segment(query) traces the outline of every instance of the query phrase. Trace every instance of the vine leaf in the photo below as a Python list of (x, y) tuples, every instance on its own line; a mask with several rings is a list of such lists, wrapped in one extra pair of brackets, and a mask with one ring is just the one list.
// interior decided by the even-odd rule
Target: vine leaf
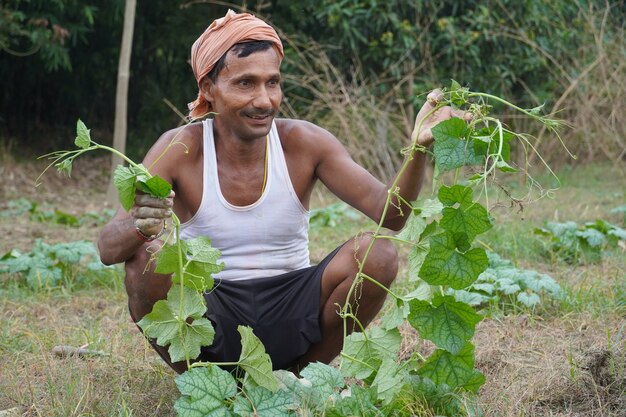
[(396, 299), (394, 304), (389, 310), (381, 319), (381, 327), (386, 330), (390, 330), (396, 328), (402, 324), (408, 315), (410, 311), (408, 303), (401, 299)]
[(377, 402), (377, 395), (376, 390), (370, 387), (365, 388), (354, 384), (349, 387), (349, 391), (331, 408), (327, 408), (324, 413), (324, 417), (340, 417), (351, 416), (372, 417), (381, 416), (381, 410), (375, 405)]
[[(183, 265), (183, 285), (199, 292), (203, 292), (209, 290), (213, 287), (214, 281), (211, 275), (221, 271), (224, 267), (224, 263), (217, 263), (221, 253), (218, 249), (211, 247), (211, 240), (205, 237), (197, 237), (190, 240), (180, 241)], [(177, 244), (164, 244), (156, 256), (157, 264), (155, 268), (155, 272), (165, 274), (173, 273), (172, 282), (175, 284), (180, 282), (180, 278), (178, 268), (179, 257)]]
[(389, 330), (385, 330), (379, 327), (373, 327), (368, 329), (366, 334), (359, 332), (355, 332), (351, 334), (345, 339), (340, 368), (343, 375), (364, 379), (370, 376), (380, 365), (385, 357), (395, 358), (402, 341), (402, 337), (397, 328)]
[(444, 349), (453, 354), (458, 354), (465, 345), (467, 341), (473, 337), (476, 325), (482, 318), (467, 304), (456, 301), (454, 297), (437, 295), (433, 300), (432, 304), (426, 301), (414, 300), (410, 302), (411, 311), (408, 318), (409, 323), (419, 332), (421, 337), (432, 341), (439, 347)]
[(419, 237), (419, 241), (411, 248), (407, 256), (409, 276), (409, 282), (420, 281), (419, 272), (430, 249), (430, 242), (428, 238), (437, 231), (438, 223), (435, 221), (431, 221), (421, 233)]
[[(442, 210), (443, 216), (440, 222), (442, 228), (453, 233), (466, 233), (468, 241), (472, 241), (476, 236), (485, 232), (492, 227), (492, 221), (486, 209), (478, 203), (472, 201), (472, 192), (471, 188), (458, 185), (451, 186), (453, 187), (442, 186), (439, 192), (439, 198), (442, 203), (447, 206)], [(451, 207), (458, 205), (457, 207)]]
[(421, 235), (427, 227), (426, 219), (430, 218), (441, 213), (443, 206), (439, 200), (433, 199), (425, 199), (412, 202), (412, 212), (404, 228), (397, 236), (398, 238), (409, 241), (417, 241), (421, 239)]
[(461, 106), (466, 103), (469, 91), (468, 87), (462, 87), (456, 80), (451, 80), (450, 95), (450, 99), (453, 104), (457, 106)]
[(82, 149), (85, 149), (89, 147), (91, 142), (90, 134), (90, 130), (86, 126), (79, 118), (78, 118), (76, 132), (77, 130), (77, 135), (74, 142), (76, 146)]
[(238, 330), (242, 339), (242, 351), (238, 362), (238, 366), (245, 370), (250, 377), (256, 384), (273, 392), (277, 391), (279, 387), (278, 379), (272, 373), (272, 365), (271, 360), (262, 343), (254, 334), (250, 327), (239, 325)]
[(237, 415), (244, 417), (252, 416), (259, 417), (286, 417), (293, 416), (293, 410), (296, 405), (292, 396), (287, 392), (283, 391), (273, 392), (261, 386), (257, 386), (247, 390), (245, 396), (239, 396), (235, 397), (234, 406), (234, 410)]
[(175, 403), (174, 407), (179, 417), (228, 417), (233, 415), (225, 405), (223, 401), (234, 396), (237, 391), (237, 385), (233, 376), (228, 372), (223, 370), (216, 366), (208, 366), (210, 367), (193, 368), (180, 375), (175, 378), (175, 382), (182, 395)]
[(499, 130), (496, 126), (490, 126), (479, 129), (472, 133), (471, 138), (473, 139), (475, 154), (484, 156), (497, 154), (505, 161), (510, 161), (510, 142), (514, 137), (513, 133), (503, 129), (502, 132), (502, 150), (499, 152), (500, 143)]
[(154, 197), (163, 198), (168, 197), (172, 190), (172, 186), (166, 181), (162, 178), (157, 175), (152, 176), (148, 178), (142, 175), (137, 177), (137, 182), (136, 186), (142, 191)]
[(147, 337), (156, 338), (157, 345), (164, 346), (169, 345), (168, 352), (172, 362), (176, 362), (190, 358), (195, 359), (200, 355), (200, 346), (209, 346), (213, 341), (215, 332), (210, 321), (203, 317), (206, 308), (202, 294), (183, 286), (182, 303), (181, 305), (181, 287), (175, 286), (170, 289), (166, 300), (156, 301), (152, 311), (141, 319), (138, 323)]
[(383, 404), (389, 404), (402, 388), (405, 385), (406, 377), (408, 373), (404, 367), (399, 367), (395, 360), (389, 357), (384, 358), (371, 386), (376, 390), (378, 399), (383, 401)]
[(475, 392), (484, 382), (484, 376), (474, 369), (474, 346), (468, 342), (456, 356), (445, 350), (440, 349), (436, 350), (418, 370), (420, 376), (428, 378), (437, 384), (445, 384), (453, 389), (458, 388), (463, 388)]
[(133, 205), (137, 190), (158, 198), (165, 198), (171, 193), (172, 187), (169, 183), (157, 175), (152, 176), (142, 164), (125, 167), (121, 165), (117, 166), (114, 172), (114, 184), (118, 192), (121, 205), (128, 212)]
[(469, 128), (464, 120), (455, 117), (441, 122), (432, 128), (432, 133), (435, 140), (433, 147), (433, 151), (435, 158), (435, 164), (438, 171), (443, 172), (467, 165), (474, 165), (481, 164), (483, 159), (482, 155), (476, 155), (473, 144), (467, 138), (469, 134)]
[(308, 364), (300, 373), (300, 375), (310, 382), (315, 396), (316, 403), (321, 407), (329, 399), (337, 396), (339, 390), (345, 386), (345, 382), (343, 377), (338, 369), (328, 365), (318, 362)]
[(114, 171), (114, 184), (118, 192), (120, 202), (123, 208), (127, 211), (133, 206), (136, 192), (136, 188), (135, 184), (137, 176), (142, 175), (146, 175), (147, 171), (141, 164), (139, 168), (132, 166), (125, 167), (119, 164)]
[(448, 285), (455, 289), (462, 289), (473, 283), (476, 279), (488, 266), (488, 260), (485, 250), (478, 248), (468, 249), (468, 245), (466, 235), (454, 235), (448, 231), (431, 237), (430, 250), (419, 272), (419, 276), (431, 285)]

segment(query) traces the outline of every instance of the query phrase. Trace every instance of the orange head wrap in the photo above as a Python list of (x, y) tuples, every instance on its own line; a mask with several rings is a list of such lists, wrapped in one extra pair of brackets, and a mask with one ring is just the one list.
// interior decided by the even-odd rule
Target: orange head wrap
[[(191, 66), (199, 86), (202, 78), (206, 76), (214, 67), (221, 57), (233, 46), (238, 43), (257, 40), (266, 40), (272, 43), (281, 60), (284, 56), (282, 44), (275, 30), (265, 22), (248, 13), (237, 14), (230, 9), (225, 16), (214, 21), (194, 43), (191, 49)], [(188, 104), (191, 118), (200, 118), (209, 111), (209, 104), (199, 91), (197, 100)]]

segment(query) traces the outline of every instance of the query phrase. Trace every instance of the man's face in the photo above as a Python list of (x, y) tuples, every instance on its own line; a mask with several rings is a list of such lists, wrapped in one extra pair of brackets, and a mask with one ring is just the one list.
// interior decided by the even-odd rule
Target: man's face
[(228, 132), (244, 140), (251, 140), (266, 136), (270, 131), (272, 122), (279, 108), (282, 98), (282, 93), (280, 85), (280, 59), (273, 47), (267, 50), (254, 52), (246, 57), (238, 58), (235, 53), (229, 52), (225, 61), (225, 66), (219, 73), (215, 82), (207, 81), (204, 85), (205, 98), (212, 103), (212, 111), (219, 114), (215, 116), (215, 122), (218, 128), (224, 132)]

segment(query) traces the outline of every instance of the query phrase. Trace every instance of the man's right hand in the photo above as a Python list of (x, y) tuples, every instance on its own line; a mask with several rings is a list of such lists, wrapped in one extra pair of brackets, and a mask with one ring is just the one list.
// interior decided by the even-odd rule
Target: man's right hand
[(172, 212), (174, 192), (171, 192), (169, 196), (165, 198), (159, 198), (153, 197), (147, 194), (137, 193), (135, 198), (135, 202), (130, 211), (130, 215), (134, 220), (135, 227), (145, 236), (155, 236), (159, 234), (165, 226), (165, 222), (172, 216)]

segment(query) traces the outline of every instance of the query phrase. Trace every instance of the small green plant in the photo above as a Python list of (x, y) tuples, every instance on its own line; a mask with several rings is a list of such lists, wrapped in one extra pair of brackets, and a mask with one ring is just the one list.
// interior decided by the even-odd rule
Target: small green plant
[(503, 259), (495, 253), (487, 252), (489, 260), (489, 266), (477, 279), (474, 283), (462, 290), (455, 290), (449, 289), (448, 293), (454, 296), (457, 300), (465, 302), (473, 306), (479, 306), (496, 305), (500, 307), (518, 303), (528, 308), (532, 308), (539, 304), (544, 296), (558, 300), (566, 296), (560, 285), (551, 276), (532, 270), (516, 268), (511, 261)]
[[(243, 350), (238, 361), (233, 363), (197, 362), (201, 347), (212, 344), (214, 332), (211, 322), (204, 317), (206, 307), (203, 293), (213, 287), (212, 274), (221, 271), (220, 254), (205, 236), (186, 241), (180, 240), (180, 221), (172, 215), (174, 243), (165, 243), (153, 257), (156, 273), (171, 274), (173, 285), (165, 300), (158, 301), (151, 312), (138, 323), (146, 335), (167, 348), (171, 361), (186, 361), (189, 370), (174, 379), (182, 395), (173, 405), (179, 416), (188, 417), (213, 415), (264, 416), (310, 415), (351, 416), (408, 415), (392, 408), (402, 393), (411, 392), (413, 396), (426, 399), (430, 408), (451, 415), (479, 413), (467, 398), (478, 391), (486, 378), (475, 368), (474, 346), (471, 342), (477, 324), (482, 318), (470, 305), (448, 294), (448, 290), (463, 290), (473, 285), (490, 264), (486, 250), (474, 245), (475, 238), (492, 228), (492, 220), (487, 209), (475, 200), (474, 185), (488, 202), (486, 183), (498, 172), (517, 172), (510, 159), (510, 142), (517, 138), (530, 147), (526, 136), (507, 130), (499, 120), (489, 115), (488, 99), (498, 101), (553, 129), (560, 125), (558, 121), (540, 115), (540, 108), (524, 110), (492, 95), (472, 92), (454, 82), (429, 115), (448, 105), (468, 110), (475, 116), (470, 123), (454, 117), (432, 128), (435, 139), (433, 150), (437, 173), (455, 170), (457, 174), (451, 184), (441, 186), (433, 199), (413, 202), (403, 200), (397, 187), (415, 152), (428, 152), (417, 140), (422, 125), (415, 130), (411, 145), (403, 151), (407, 157), (388, 193), (381, 218), (385, 218), (392, 205), (404, 205), (411, 208), (406, 230), (397, 236), (381, 235), (382, 221), (376, 227), (346, 299), (337, 312), (344, 320), (344, 337), (339, 369), (319, 363), (309, 364), (298, 377), (287, 371), (272, 371), (272, 364), (262, 344), (249, 327), (239, 326)], [(76, 150), (50, 153), (55, 168), (70, 174), (73, 159), (86, 152), (99, 149), (111, 151), (127, 161), (130, 167), (118, 167), (115, 172), (115, 182), (123, 209), (130, 210), (137, 190), (163, 199), (171, 193), (171, 185), (115, 150), (92, 141), (88, 130), (80, 120), (77, 125)], [(426, 282), (434, 291), (424, 291), (421, 285), (403, 294), (395, 293), (364, 273), (363, 267), (376, 239), (391, 239), (411, 247), (408, 260), (410, 275)], [(358, 304), (351, 301), (365, 280), (379, 286), (391, 296), (392, 307), (381, 320), (380, 326), (365, 327), (357, 318)], [(436, 348), (427, 358), (416, 351), (406, 357), (398, 357), (402, 339), (399, 328), (406, 321)], [(221, 369), (224, 365), (235, 366), (243, 371), (238, 377)], [(473, 166), (468, 179), (459, 180), (465, 166)], [(348, 331), (348, 320), (355, 322), (354, 332)], [(332, 220), (338, 209), (333, 209), (327, 218)], [(164, 152), (178, 143), (175, 137)], [(541, 291), (527, 282), (527, 289)], [(545, 286), (546, 278), (537, 282)]]
[(358, 213), (343, 202), (339, 202), (325, 207), (311, 210), (309, 221), (310, 227), (336, 227), (338, 223), (340, 223), (345, 220), (356, 220), (360, 217)]
[(581, 224), (571, 221), (560, 223), (548, 221), (544, 227), (535, 229), (535, 233), (549, 239), (546, 248), (547, 252), (555, 255), (560, 259), (569, 264), (585, 264), (598, 262), (601, 258), (604, 251), (617, 246), (619, 241), (626, 240), (626, 230), (602, 220)]
[(626, 226), (626, 205), (622, 205), (611, 210), (611, 213), (614, 214), (621, 214), (622, 216), (622, 224), (625, 228)]
[(97, 225), (101, 225), (107, 222), (116, 213), (111, 209), (103, 209), (100, 213), (96, 212), (87, 212), (79, 215), (75, 215), (56, 209), (42, 209), (37, 202), (33, 202), (23, 198), (15, 200), (9, 200), (6, 205), (6, 208), (0, 212), (0, 218), (5, 217), (13, 217), (22, 215), (28, 213), (30, 220), (46, 223), (50, 223), (64, 225), (72, 227), (79, 227), (86, 224)]
[(17, 274), (23, 278), (28, 287), (35, 290), (56, 288), (61, 286), (70, 287), (87, 271), (92, 274), (96, 274), (112, 270), (112, 267), (107, 267), (100, 262), (97, 251), (92, 242), (86, 241), (77, 241), (50, 245), (37, 238), (30, 253), (23, 253), (15, 249), (3, 255), (0, 259), (0, 273)]

